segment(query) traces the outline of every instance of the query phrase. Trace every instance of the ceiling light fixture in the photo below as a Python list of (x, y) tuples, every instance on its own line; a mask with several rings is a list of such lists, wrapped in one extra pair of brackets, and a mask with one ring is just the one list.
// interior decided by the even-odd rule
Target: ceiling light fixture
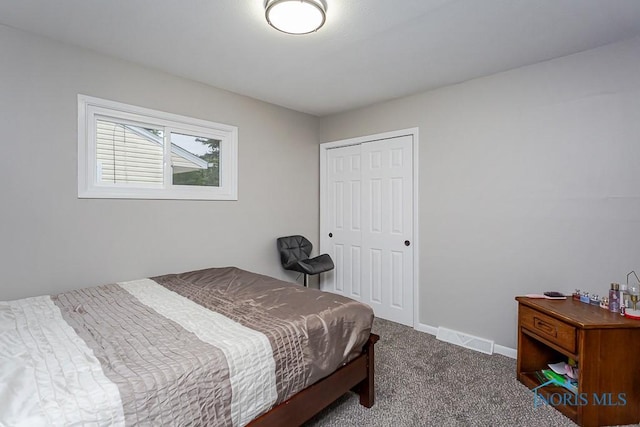
[(322, 0), (267, 0), (265, 16), (267, 21), (271, 26), (280, 31), (285, 33), (298, 35), (311, 33), (316, 31), (324, 25), (326, 18), (326, 9)]

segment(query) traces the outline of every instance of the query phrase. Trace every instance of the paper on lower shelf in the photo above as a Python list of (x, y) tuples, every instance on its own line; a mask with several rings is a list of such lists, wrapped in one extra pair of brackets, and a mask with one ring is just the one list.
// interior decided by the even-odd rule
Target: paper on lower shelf
[(548, 364), (549, 368), (550, 368), (556, 373), (560, 375), (567, 375), (567, 371), (566, 366), (568, 365), (564, 362), (557, 362), (559, 363)]

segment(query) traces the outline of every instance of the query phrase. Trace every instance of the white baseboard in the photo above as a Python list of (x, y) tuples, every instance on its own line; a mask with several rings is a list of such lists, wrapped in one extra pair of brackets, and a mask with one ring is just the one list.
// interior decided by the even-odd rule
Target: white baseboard
[[(517, 359), (517, 350), (513, 348), (495, 344), (493, 348), (494, 353), (496, 353), (513, 359)], [(433, 335), (437, 335), (438, 327), (436, 327), (418, 322), (414, 326), (415, 330)]]
[(513, 348), (508, 347), (499, 345), (494, 345), (494, 352), (510, 358), (515, 359), (517, 358), (517, 350)]
[(437, 335), (438, 328), (418, 322), (414, 325), (414, 329), (420, 332), (424, 332), (433, 335)]

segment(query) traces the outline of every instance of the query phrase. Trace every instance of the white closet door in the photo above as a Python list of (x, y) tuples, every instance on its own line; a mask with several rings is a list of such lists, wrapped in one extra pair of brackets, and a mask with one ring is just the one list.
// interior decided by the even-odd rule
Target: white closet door
[(361, 188), (361, 149), (359, 144), (328, 151), (326, 167), (328, 168), (327, 197), (327, 215), (331, 236), (329, 240), (330, 248), (329, 252), (334, 261), (336, 267), (333, 271), (323, 274), (323, 289), (359, 300), (362, 298), (361, 277), (361, 239), (362, 235)]
[(404, 136), (390, 139), (369, 142), (362, 144), (362, 239), (362, 283), (366, 284), (363, 291), (367, 303), (371, 305), (378, 317), (413, 326), (413, 215), (412, 136)]
[(412, 136), (402, 136), (327, 150), (326, 175), (326, 206), (322, 207), (326, 222), (324, 242), (328, 242), (328, 251), (336, 265), (335, 271), (323, 274), (322, 289), (344, 295), (371, 305), (375, 312), (376, 316), (408, 325), (413, 325), (413, 169)]

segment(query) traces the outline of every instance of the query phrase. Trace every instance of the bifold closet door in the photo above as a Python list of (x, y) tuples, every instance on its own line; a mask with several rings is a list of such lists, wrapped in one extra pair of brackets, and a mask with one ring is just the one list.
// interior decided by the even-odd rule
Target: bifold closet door
[(326, 174), (327, 180), (326, 214), (330, 253), (336, 265), (334, 272), (326, 274), (323, 280), (323, 289), (341, 294), (369, 304), (374, 309), (376, 316), (408, 325), (413, 325), (413, 164), (411, 136), (402, 136), (327, 150)]

